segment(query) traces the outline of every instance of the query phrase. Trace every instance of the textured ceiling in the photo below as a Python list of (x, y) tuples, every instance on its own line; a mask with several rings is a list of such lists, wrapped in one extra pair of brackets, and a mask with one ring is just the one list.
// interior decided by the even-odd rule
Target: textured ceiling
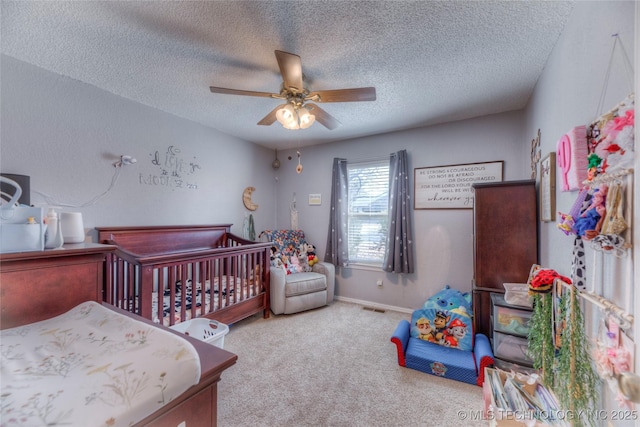
[[(184, 1), (117, 2), (82, 1), (1, 1), (1, 49), (4, 54), (95, 86), (112, 93), (265, 146), (285, 149), (423, 126), (524, 108), (570, 13), (573, 2), (549, 1)], [(273, 50), (282, 50), (300, 55), (304, 73), (311, 89), (320, 90), (375, 86), (378, 100), (371, 102), (321, 104), (322, 108), (343, 124), (331, 132), (318, 123), (305, 130), (287, 131), (277, 123), (268, 127), (255, 124), (280, 103), (277, 99), (211, 94), (209, 86), (279, 93), (281, 80)]]

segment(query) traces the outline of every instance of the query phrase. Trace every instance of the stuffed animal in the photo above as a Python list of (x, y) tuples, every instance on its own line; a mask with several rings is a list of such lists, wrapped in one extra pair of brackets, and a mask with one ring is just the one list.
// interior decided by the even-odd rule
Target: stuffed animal
[(299, 267), (299, 272), (308, 272), (312, 271), (312, 269), (309, 263), (307, 255), (303, 253), (299, 253), (298, 255)]
[(280, 254), (276, 246), (272, 246), (270, 249), (270, 257), (271, 265), (274, 265), (275, 260), (280, 257)]
[(300, 272), (300, 268), (298, 256), (295, 254), (290, 257), (289, 258), (289, 264), (287, 265), (287, 269), (289, 274), (293, 274), (299, 272)]
[(311, 267), (315, 264), (319, 262), (319, 260), (316, 255), (315, 250), (315, 246), (311, 244), (307, 243), (304, 243), (300, 245), (299, 252), (307, 257), (308, 265)]
[(423, 309), (450, 310), (461, 307), (464, 307), (466, 312), (470, 313), (472, 308), (471, 301), (471, 294), (467, 292), (463, 293), (450, 287), (450, 285), (446, 285), (442, 290), (431, 297), (423, 304)]
[(288, 275), (288, 272), (282, 255), (277, 249), (274, 245), (271, 249), (270, 261), (270, 265), (273, 267), (278, 268), (282, 268)]

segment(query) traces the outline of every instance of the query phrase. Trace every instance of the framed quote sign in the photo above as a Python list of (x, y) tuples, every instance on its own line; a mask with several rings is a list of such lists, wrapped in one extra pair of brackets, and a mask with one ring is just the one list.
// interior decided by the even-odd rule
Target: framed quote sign
[(498, 182), (503, 180), (503, 161), (494, 161), (496, 162), (477, 163), (419, 168), (414, 168), (414, 209), (472, 209), (474, 202), (474, 195), (472, 184)]

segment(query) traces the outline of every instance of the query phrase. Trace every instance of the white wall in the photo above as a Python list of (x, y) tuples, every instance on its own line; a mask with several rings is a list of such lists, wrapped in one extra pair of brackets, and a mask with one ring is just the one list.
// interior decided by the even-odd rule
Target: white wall
[[(637, 70), (637, 30), (635, 20), (637, 4), (633, 2), (576, 2), (572, 15), (559, 40), (536, 87), (525, 113), (524, 139), (541, 128), (541, 155), (556, 151), (556, 143), (561, 136), (575, 126), (590, 124), (600, 114), (608, 112), (634, 90), (634, 76), (628, 74), (623, 61), (622, 46)], [(619, 258), (593, 251), (586, 241), (587, 284), (625, 310), (633, 312), (634, 288), (633, 254), (630, 250), (625, 257)], [(566, 236), (556, 228), (556, 223), (542, 223), (540, 228), (541, 264), (554, 269), (565, 275), (571, 275), (573, 238)], [(587, 321), (587, 330), (591, 336), (595, 335), (603, 315), (602, 311), (590, 304), (583, 304)], [(640, 182), (636, 175), (625, 180), (630, 190), (635, 179), (635, 202), (629, 190), (627, 201), (634, 204), (635, 242), (638, 238), (639, 204), (637, 188)], [(557, 191), (557, 210), (568, 213), (578, 193)], [(606, 79), (607, 69), (614, 41), (612, 34), (619, 34), (619, 43), (615, 53), (602, 107), (598, 108)], [(602, 408), (611, 411), (619, 409), (613, 393), (604, 384), (602, 396)], [(634, 425), (633, 421), (617, 421), (615, 426)], [(638, 165), (638, 130), (636, 126), (636, 165)], [(637, 344), (636, 327), (628, 333)], [(638, 366), (638, 349), (636, 345), (636, 365)], [(559, 179), (555, 186), (561, 189)]]
[[(304, 230), (308, 240), (317, 246), (320, 254), (324, 255), (326, 246), (332, 164), (333, 157), (342, 157), (352, 161), (375, 158), (388, 158), (390, 153), (403, 149), (408, 150), (410, 169), (422, 167), (504, 160), (504, 180), (530, 179), (529, 160), (522, 157), (520, 152), (522, 121), (520, 111), (418, 129), (300, 149), (304, 168), (301, 175), (294, 173), (297, 162), (296, 149), (280, 154), (283, 165), (278, 172), (278, 204), (279, 208), (278, 227), (289, 228), (288, 205), (296, 192), (300, 228)], [(416, 272), (411, 275), (399, 275), (353, 268), (338, 268), (337, 293), (340, 297), (368, 301), (379, 304), (405, 308), (417, 308), (431, 295), (448, 283), (463, 291), (470, 291), (473, 274), (472, 209), (446, 210), (417, 210), (413, 211)], [(322, 206), (308, 206), (309, 193), (321, 193)], [(375, 284), (378, 279), (384, 280), (382, 289)]]
[[(572, 15), (559, 40), (536, 87), (525, 113), (524, 135), (533, 135), (537, 128), (541, 129), (541, 150), (543, 156), (556, 150), (556, 145), (561, 136), (574, 127), (591, 123), (601, 114), (608, 112), (634, 90), (634, 77), (625, 64), (621, 46), (629, 57), (630, 65), (634, 64), (636, 54), (634, 18), (636, 6), (634, 2), (577, 2)], [(587, 281), (589, 286), (595, 286), (595, 290), (625, 309), (632, 311), (633, 281), (632, 253), (628, 252), (625, 257), (619, 258), (591, 250), (590, 244), (586, 242)], [(558, 230), (555, 223), (542, 223), (540, 228), (541, 252), (541, 264), (554, 269), (567, 276), (571, 274), (573, 239)], [(568, 212), (579, 193), (557, 191), (557, 211)], [(609, 80), (605, 79), (614, 41), (613, 34), (619, 34), (619, 41), (614, 55)], [(638, 224), (638, 201), (636, 197), (635, 204), (635, 223)], [(626, 199), (632, 204), (631, 184)], [(597, 16), (597, 25), (589, 25), (593, 18)], [(630, 176), (625, 182), (632, 184), (634, 178)], [(561, 188), (558, 176), (557, 189)], [(599, 101), (604, 92), (604, 102)], [(626, 238), (631, 238), (628, 232)]]
[[(36, 191), (51, 197), (58, 204), (82, 206), (107, 190), (116, 171), (113, 164), (122, 155), (133, 155), (139, 162), (123, 168), (113, 189), (91, 206), (63, 209), (82, 212), (85, 228), (90, 229), (97, 226), (190, 224), (233, 224), (232, 231), (241, 236), (245, 209), (242, 202), (242, 190), (248, 186), (256, 186), (252, 200), (260, 206), (254, 213), (256, 229), (265, 228), (275, 222), (273, 203), (274, 184), (269, 150), (200, 125), (133, 102), (83, 83), (55, 74), (3, 55), (1, 59), (1, 172), (31, 176), (31, 204), (48, 204)], [(173, 147), (175, 155), (167, 156), (169, 147)]]

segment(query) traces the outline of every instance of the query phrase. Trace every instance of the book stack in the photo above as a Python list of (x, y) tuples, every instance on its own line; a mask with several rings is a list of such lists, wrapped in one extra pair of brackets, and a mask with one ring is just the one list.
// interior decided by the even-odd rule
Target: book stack
[(571, 426), (566, 420), (566, 413), (559, 408), (558, 402), (554, 394), (538, 381), (537, 375), (508, 372), (491, 368), (485, 368), (485, 381), (483, 385), (483, 391), (485, 402), (485, 416), (492, 427), (520, 427), (524, 425), (528, 427), (549, 426)]

